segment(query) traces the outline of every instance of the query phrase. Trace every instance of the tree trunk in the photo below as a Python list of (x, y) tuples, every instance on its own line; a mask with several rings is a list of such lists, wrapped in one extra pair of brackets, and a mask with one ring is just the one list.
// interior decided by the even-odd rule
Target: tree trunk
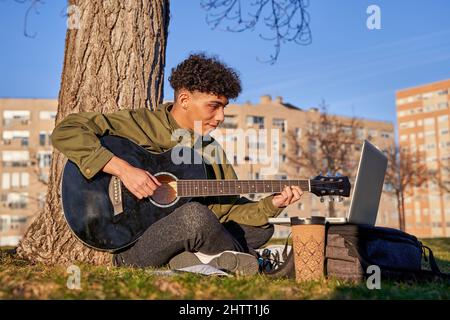
[(404, 214), (404, 210), (402, 198), (402, 195), (400, 191), (396, 191), (397, 205), (399, 220), (399, 229), (403, 231), (404, 231), (404, 221), (405, 217)]
[(404, 198), (404, 194), (403, 190), (400, 194), (401, 206), (401, 222), (400, 229), (401, 231), (405, 231), (406, 229), (406, 220), (405, 209)]
[[(70, 113), (86, 111), (113, 112), (121, 109), (152, 108), (162, 101), (165, 58), (169, 19), (169, 0), (151, 0), (133, 1), (69, 0), (70, 5), (75, 5), (80, 18), (78, 29), (68, 29), (66, 34), (64, 63), (58, 104), (57, 123)], [(33, 262), (41, 262), (47, 264), (67, 264), (75, 261), (103, 265), (111, 263), (111, 255), (88, 248), (75, 238), (65, 222), (60, 201), (60, 180), (66, 157), (54, 149), (45, 207), (38, 215), (27, 231), (17, 249), (18, 256)]]
[(328, 205), (328, 216), (330, 217), (334, 217), (336, 216), (335, 211), (335, 205), (334, 201), (330, 201)]

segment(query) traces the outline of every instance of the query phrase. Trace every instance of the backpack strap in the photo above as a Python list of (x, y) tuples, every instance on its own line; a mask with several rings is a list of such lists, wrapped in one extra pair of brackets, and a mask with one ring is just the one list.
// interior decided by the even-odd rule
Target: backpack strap
[[(283, 261), (286, 261), (288, 257), (288, 255), (287, 250), (289, 245), (288, 244), (289, 238), (291, 237), (292, 233), (291, 231), (286, 239), (284, 247), (282, 253)], [(291, 249), (291, 255), (293, 252), (293, 246)]]
[[(437, 264), (432, 251), (429, 247), (422, 244), (424, 260), (428, 262), (429, 260), (429, 266), (430, 264), (431, 271), (437, 275), (442, 275), (442, 273), (439, 268)], [(426, 248), (428, 251), (428, 259), (425, 250)]]

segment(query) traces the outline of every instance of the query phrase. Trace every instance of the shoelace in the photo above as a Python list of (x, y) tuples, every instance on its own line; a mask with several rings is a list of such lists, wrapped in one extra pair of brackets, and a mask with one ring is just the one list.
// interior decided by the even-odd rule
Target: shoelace
[(273, 251), (268, 248), (264, 249), (260, 256), (259, 261), (260, 272), (270, 272), (278, 268), (282, 265), (282, 260), (280, 254), (280, 252), (276, 250)]
[(288, 255), (289, 240), (291, 236), (290, 232), (285, 242), (283, 251), (280, 256), (280, 250), (275, 250), (273, 251), (267, 248), (265, 248), (258, 258), (260, 272), (270, 272), (275, 270), (281, 267), (287, 259)]

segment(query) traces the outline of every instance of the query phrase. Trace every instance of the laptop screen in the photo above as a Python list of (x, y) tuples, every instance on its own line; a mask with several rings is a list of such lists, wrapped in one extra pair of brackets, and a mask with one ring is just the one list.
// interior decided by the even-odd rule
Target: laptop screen
[(366, 140), (364, 141), (355, 182), (349, 211), (349, 223), (375, 225), (382, 191), (383, 189), (384, 179), (387, 167), (387, 156), (374, 145)]

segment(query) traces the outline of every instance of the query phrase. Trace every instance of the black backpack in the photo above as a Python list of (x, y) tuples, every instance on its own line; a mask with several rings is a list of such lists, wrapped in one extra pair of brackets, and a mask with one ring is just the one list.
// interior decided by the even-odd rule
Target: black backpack
[[(432, 251), (429, 247), (425, 246), (414, 236), (396, 229), (365, 225), (343, 224), (328, 224), (326, 233), (325, 264), (325, 273), (327, 277), (345, 280), (363, 281), (369, 277), (372, 273), (369, 266), (377, 266), (381, 272), (381, 279), (400, 280), (413, 280), (417, 281), (428, 280), (450, 280), (450, 275), (441, 272), (436, 262)], [(295, 269), (292, 249), (287, 255), (287, 241), (284, 253), (285, 262), (277, 269), (266, 274), (269, 278), (295, 278)], [(422, 258), (429, 262), (430, 270), (422, 269)]]

